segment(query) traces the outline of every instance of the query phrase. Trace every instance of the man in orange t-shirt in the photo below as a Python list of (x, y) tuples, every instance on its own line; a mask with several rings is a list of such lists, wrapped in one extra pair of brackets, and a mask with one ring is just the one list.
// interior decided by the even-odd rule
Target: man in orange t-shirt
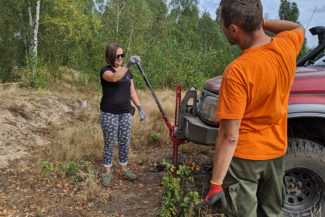
[[(219, 199), (223, 199), (227, 216), (253, 217), (258, 216), (280, 216), (284, 198), (284, 157), (287, 147), (287, 112), (289, 92), (295, 76), (296, 60), (304, 39), (304, 28), (300, 25), (290, 21), (270, 20), (262, 20), (263, 10), (260, 0), (221, 0), (221, 19), (222, 29), (230, 44), (238, 44), (242, 51), (239, 57), (227, 66), (224, 73), (219, 94), (218, 105), (216, 116), (221, 122), (216, 143), (213, 170), (209, 194), (197, 207), (206, 204), (211, 204)], [(271, 37), (265, 34), (263, 28), (278, 35)]]

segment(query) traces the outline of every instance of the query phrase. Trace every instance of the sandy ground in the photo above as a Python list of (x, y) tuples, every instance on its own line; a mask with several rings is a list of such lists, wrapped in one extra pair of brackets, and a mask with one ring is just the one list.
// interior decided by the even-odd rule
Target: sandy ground
[(70, 121), (72, 110), (64, 101), (68, 99), (63, 99), (52, 95), (48, 92), (33, 92), (14, 89), (12, 90), (1, 90), (0, 95), (0, 168), (7, 167), (10, 160), (15, 160), (28, 155), (28, 149), (32, 147), (44, 146), (48, 145), (50, 141), (40, 133), (44, 129)]

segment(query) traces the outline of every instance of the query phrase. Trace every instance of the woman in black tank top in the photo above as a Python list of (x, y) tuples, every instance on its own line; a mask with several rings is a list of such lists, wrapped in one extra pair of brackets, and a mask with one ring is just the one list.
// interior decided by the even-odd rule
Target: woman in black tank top
[(116, 141), (118, 139), (119, 147), (119, 154), (120, 176), (129, 180), (134, 180), (138, 177), (126, 168), (128, 161), (130, 138), (132, 123), (132, 108), (130, 101), (132, 101), (137, 106), (142, 122), (146, 118), (134, 87), (132, 74), (129, 70), (129, 67), (133, 64), (140, 63), (140, 57), (136, 56), (132, 56), (125, 66), (122, 66), (125, 55), (121, 46), (117, 43), (113, 42), (106, 47), (105, 58), (108, 65), (103, 67), (100, 71), (100, 76), (103, 94), (100, 105), (101, 112), (100, 117), (100, 121), (103, 132), (104, 140), (103, 158), (105, 170), (105, 174), (103, 180), (103, 185), (106, 187), (110, 186), (112, 178), (111, 169)]

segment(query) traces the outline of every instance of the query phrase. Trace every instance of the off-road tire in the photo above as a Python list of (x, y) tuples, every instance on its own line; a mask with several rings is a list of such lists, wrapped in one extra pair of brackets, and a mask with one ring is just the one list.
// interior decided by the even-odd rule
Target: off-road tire
[(286, 197), (283, 209), (284, 216), (290, 216), (294, 217), (298, 216), (325, 217), (325, 147), (315, 142), (305, 139), (288, 139), (288, 148), (286, 158), (286, 173), (285, 177), (286, 189)]

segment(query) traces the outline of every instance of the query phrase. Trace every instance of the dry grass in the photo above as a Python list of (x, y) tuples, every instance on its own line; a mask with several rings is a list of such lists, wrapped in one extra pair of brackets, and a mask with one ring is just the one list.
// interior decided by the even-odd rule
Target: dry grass
[(9, 91), (13, 92), (17, 90), (19, 86), (19, 84), (22, 82), (16, 82), (12, 83), (4, 83), (6, 84), (0, 83), (0, 92), (5, 92), (3, 91), (11, 92)]
[(97, 174), (93, 173), (89, 172), (91, 173), (83, 174), (83, 176), (86, 177), (86, 178), (83, 184), (87, 186), (87, 187), (83, 189), (83, 190), (78, 196), (78, 200), (81, 204), (82, 203), (85, 201), (87, 201), (87, 203), (96, 201), (97, 199), (102, 197), (105, 192), (102, 189), (98, 183), (98, 181)]
[[(99, 105), (101, 97), (101, 93), (93, 83), (89, 82), (89, 78), (85, 75), (75, 70), (64, 67), (59, 69), (58, 78), (51, 81), (48, 90), (41, 90), (33, 91), (24, 89), (20, 89), (17, 85), (6, 86), (4, 91), (0, 91), (0, 96), (19, 95), (30, 96), (34, 94), (38, 96), (43, 96), (45, 101), (46, 96), (55, 96), (54, 100), (59, 100), (73, 110), (68, 124), (55, 126), (55, 131), (52, 136), (55, 144), (57, 144), (51, 152), (54, 161), (66, 162), (75, 161), (79, 159), (88, 160), (94, 159), (98, 160), (102, 159), (103, 138), (99, 120)], [(144, 90), (137, 90), (137, 93), (147, 118), (142, 122), (139, 121), (140, 118), (137, 110), (133, 118), (133, 123), (131, 138), (131, 149), (141, 149), (147, 146), (161, 147), (163, 145), (170, 144), (169, 131), (166, 125), (149, 89)], [(164, 89), (162, 90), (156, 90), (155, 92), (171, 124), (174, 124), (175, 108), (175, 90)], [(210, 148), (189, 143), (181, 146), (180, 151), (185, 153), (202, 152), (207, 152)], [(147, 162), (149, 159), (142, 159), (140, 164)], [(186, 91), (186, 90), (183, 90), (183, 97)]]
[(179, 150), (181, 153), (192, 154), (198, 153), (203, 154), (208, 154), (209, 152), (214, 150), (214, 146), (208, 146), (195, 144), (190, 142), (190, 143), (185, 144), (181, 146), (180, 146)]
[[(78, 122), (59, 127), (52, 137), (59, 144), (52, 153), (55, 160), (65, 162), (74, 161), (78, 159), (88, 160), (93, 158), (102, 159), (101, 150), (103, 146), (103, 138), (101, 129), (98, 118), (99, 112), (99, 97), (95, 95), (84, 95), (80, 97), (88, 100), (88, 108), (79, 108), (75, 109), (74, 114), (75, 118)], [(131, 148), (141, 148), (150, 145), (159, 146), (170, 142), (169, 136), (169, 132), (163, 120), (160, 112), (152, 97), (152, 96), (149, 90), (144, 91), (138, 90), (137, 92), (146, 115), (146, 120), (141, 123), (138, 113), (136, 112), (133, 118), (133, 123), (131, 138)], [(173, 124), (174, 120), (175, 100), (175, 92), (171, 90), (161, 90), (156, 93), (162, 105), (165, 112)]]
[(99, 89), (94, 82), (90, 82), (90, 77), (86, 74), (80, 73), (79, 71), (69, 68), (65, 67), (61, 67), (57, 72), (57, 77), (54, 82), (50, 82), (49, 84), (49, 88), (53, 91), (61, 93), (70, 95), (73, 94), (73, 95), (78, 94), (78, 95), (82, 94), (89, 95), (89, 94), (94, 95)]
[(60, 144), (53, 150), (53, 156), (56, 161), (65, 162), (76, 161), (80, 159), (86, 160), (97, 159), (101, 157), (99, 150), (102, 148), (102, 138), (100, 126), (97, 126), (89, 123), (85, 125), (69, 125), (57, 131), (55, 137), (55, 141)]
[[(62, 74), (62, 80), (56, 81), (51, 85), (50, 89), (53, 94), (64, 96), (72, 101), (66, 103), (71, 106), (73, 110), (72, 118), (74, 122), (63, 125), (57, 126), (52, 138), (57, 144), (50, 154), (53, 161), (59, 161), (65, 163), (81, 160), (95, 162), (102, 161), (103, 137), (99, 121), (99, 106), (101, 94), (93, 88), (86, 87), (81, 91), (76, 91), (72, 84), (76, 79), (76, 72), (67, 70), (67, 74)], [(158, 148), (171, 143), (169, 136), (169, 131), (153, 98), (150, 91), (146, 90), (136, 90), (146, 116), (146, 120), (141, 123), (137, 110), (133, 118), (131, 138), (131, 150), (130, 157), (132, 157), (132, 149), (141, 150), (154, 146)], [(84, 187), (79, 195), (79, 201), (92, 201), (97, 198), (102, 194), (97, 174), (85, 174), (87, 177), (83, 183)], [(164, 89), (155, 91), (158, 98), (167, 116), (172, 124), (174, 124), (175, 102), (175, 90)], [(212, 147), (202, 146), (191, 144), (182, 145), (180, 150), (185, 153), (201, 152), (208, 152)], [(140, 165), (147, 163), (150, 159), (144, 156), (137, 158), (136, 163)], [(118, 165), (117, 145), (115, 151), (113, 164)], [(86, 100), (87, 102), (86, 107), (81, 104)]]
[[(83, 108), (80, 106), (74, 110), (75, 119), (80, 122), (60, 127), (54, 135), (54, 140), (60, 144), (53, 152), (54, 158), (57, 160), (65, 162), (74, 161), (78, 159), (88, 160), (93, 158), (98, 159), (102, 159), (103, 138), (99, 120), (99, 104), (101, 95), (97, 92), (90, 92), (86, 93), (80, 94), (73, 93), (72, 98), (77, 99), (87, 99), (87, 108)], [(156, 104), (149, 89), (144, 90), (136, 90), (146, 116), (146, 120), (141, 122), (137, 110), (133, 118), (131, 136), (131, 149), (142, 149), (148, 146), (160, 147), (163, 145), (170, 144), (169, 131)], [(164, 89), (155, 91), (164, 111), (172, 125), (174, 124), (175, 108), (175, 90)], [(199, 152), (200, 153), (205, 153), (212, 149), (211, 147), (203, 146), (191, 143), (182, 145), (180, 151), (187, 153)], [(144, 159), (140, 162), (140, 164), (148, 160)]]
[[(137, 111), (133, 118), (133, 123), (131, 139), (131, 143), (136, 147), (142, 146), (151, 145), (165, 144), (170, 142), (168, 129), (156, 104), (149, 90), (144, 91), (138, 90), (137, 93), (141, 102), (144, 111), (146, 115), (146, 120), (142, 122), (139, 121), (140, 118)], [(166, 90), (160, 90), (156, 92), (157, 97), (162, 105), (164, 111), (167, 116), (172, 124), (174, 123), (175, 99), (175, 91), (164, 89)]]
[[(80, 160), (86, 161), (90, 161), (95, 170), (80, 171), (83, 180), (77, 184), (71, 185), (76, 196), (76, 202), (82, 206), (86, 204), (90, 206), (100, 199), (105, 200), (111, 192), (105, 190), (100, 186), (102, 171), (98, 162), (102, 161), (103, 137), (99, 121), (99, 105), (101, 96), (100, 92), (90, 84), (88, 82), (87, 78), (80, 77), (76, 71), (72, 70), (64, 69), (65, 71), (62, 75), (62, 79), (56, 79), (51, 82), (48, 90), (41, 90), (33, 91), (24, 89), (8, 88), (5, 92), (0, 91), (0, 98), (7, 99), (9, 95), (14, 95), (17, 102), (23, 101), (32, 102), (26, 111), (26, 114), (35, 114), (35, 120), (41, 122), (31, 126), (32, 132), (35, 137), (39, 136), (44, 139), (39, 147), (33, 144), (32, 148), (35, 159), (32, 165), (20, 163), (14, 168), (17, 173), (21, 171), (30, 171), (30, 166), (36, 169), (32, 174), (42, 174), (41, 164), (49, 162), (50, 165), (56, 165), (57, 162), (65, 164), (72, 162), (76, 163)], [(146, 121), (140, 122), (138, 111), (133, 118), (133, 125), (131, 139), (131, 148), (130, 159), (139, 165), (146, 164), (152, 160), (158, 160), (144, 153), (141, 150), (155, 150), (154, 155), (164, 156), (173, 152), (165, 153), (159, 152), (161, 146), (166, 151), (165, 145), (171, 143), (168, 129), (165, 124), (161, 114), (150, 92), (147, 88), (145, 91), (137, 90), (140, 100), (147, 117)], [(175, 90), (166, 90), (156, 90), (157, 96), (165, 112), (173, 125), (174, 123), (175, 101)], [(53, 170), (51, 176), (47, 181), (52, 183), (61, 182), (61, 177), (66, 182), (73, 182), (73, 176), (64, 176), (62, 171)], [(15, 114), (23, 109), (18, 102), (16, 107), (11, 107)], [(118, 154), (114, 153), (114, 164), (118, 165)], [(24, 112), (20, 119), (30, 119), (30, 117), (24, 117)], [(154, 145), (155, 149), (149, 149)], [(40, 115), (45, 110), (44, 115)], [(28, 138), (23, 138), (25, 142)], [(41, 123), (42, 127), (38, 127)]]

